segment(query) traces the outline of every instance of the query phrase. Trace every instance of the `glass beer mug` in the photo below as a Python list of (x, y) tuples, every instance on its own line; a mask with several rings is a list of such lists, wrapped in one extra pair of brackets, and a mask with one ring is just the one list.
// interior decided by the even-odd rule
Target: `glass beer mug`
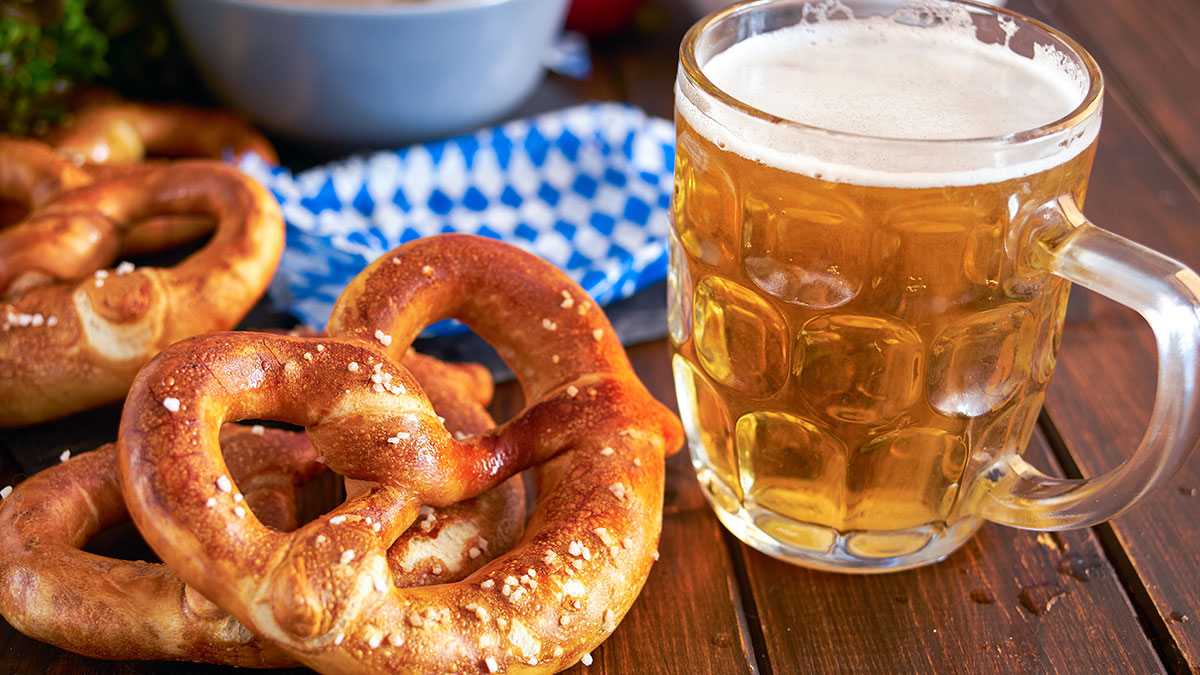
[[(1045, 531), (1085, 526), (1111, 518), (1166, 481), (1197, 443), (1200, 277), (1175, 261), (1093, 226), (1080, 212), (1100, 124), (1103, 84), (1097, 65), (1074, 41), (1029, 18), (964, 0), (766, 1), (737, 5), (700, 21), (684, 38), (675, 92), (677, 136), (669, 306), (674, 378), (694, 467), (706, 495), (722, 522), (742, 540), (775, 557), (811, 567), (850, 572), (899, 570), (938, 561), (964, 543), (986, 520)], [(1071, 281), (1137, 309), (1152, 325), (1158, 345), (1158, 391), (1148, 433), (1128, 461), (1107, 474), (1079, 481), (1047, 477), (1020, 458), (1036, 421), (1055, 361)]]

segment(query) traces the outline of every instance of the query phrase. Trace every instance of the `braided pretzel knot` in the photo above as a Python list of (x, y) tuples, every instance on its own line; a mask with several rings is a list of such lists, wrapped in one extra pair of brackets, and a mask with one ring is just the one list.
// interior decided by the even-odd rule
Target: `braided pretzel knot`
[[(558, 671), (577, 660), (611, 633), (636, 598), (651, 566), (660, 529), (665, 452), (676, 450), (683, 438), (679, 422), (639, 383), (609, 323), (581, 290), (552, 266), (506, 245), (476, 237), (447, 235), (411, 243), (375, 262), (352, 282), (335, 307), (330, 333), (318, 353), (314, 339), (223, 334), (191, 339), (162, 352), (140, 373), (124, 409), (119, 438), (121, 476), (133, 518), (150, 545), (185, 579), (257, 633), (322, 672), (405, 672)], [(238, 518), (214, 486), (226, 473), (214, 441), (220, 423), (258, 415), (303, 425), (333, 470), (377, 485), (291, 534), (273, 532), (251, 517)], [(385, 550), (415, 518), (421, 505), (443, 506), (487, 489), (527, 466), (543, 462), (536, 475), (538, 503), (519, 545), (461, 582), (400, 590), (389, 579)], [(487, 434), (456, 440), (438, 423), (420, 389), (396, 360), (423, 326), (449, 316), (462, 320), (495, 346), (517, 374), (529, 405), (517, 417)]]
[[(270, 667), (295, 664), (294, 659), (252, 634), (237, 621), (180, 580), (166, 565), (108, 559), (78, 549), (96, 533), (128, 518), (118, 481), (115, 443), (39, 473), (18, 486), (0, 508), (0, 590), (0, 613), (22, 633), (91, 657), (121, 659), (188, 660), (251, 667)], [(436, 510), (401, 536), (388, 552), (397, 584), (419, 585), (462, 578), (514, 544), (523, 529), (524, 490), (518, 477), (477, 498)], [(325, 470), (304, 433), (227, 424), (220, 432), (220, 446), (243, 498), (237, 502), (275, 530), (292, 531), (297, 523), (294, 486)], [(482, 405), (490, 400), (491, 380), (485, 369), (474, 364), (454, 365), (412, 353), (405, 357), (452, 431), (468, 433), (493, 426)], [(490, 552), (469, 554), (479, 546)]]
[[(35, 423), (119, 399), (126, 391), (138, 369), (160, 348), (189, 335), (232, 328), (258, 300), (272, 277), (282, 252), (284, 235), (281, 215), (273, 198), (251, 178), (216, 162), (195, 161), (148, 169), (79, 188), (59, 196), (18, 225), (0, 231), (0, 427)], [(201, 216), (216, 230), (206, 245), (172, 268), (119, 266), (114, 269), (101, 269), (115, 260), (125, 237), (151, 218), (176, 215)]]
[(200, 157), (220, 160), (230, 153), (237, 157), (251, 151), (270, 163), (279, 163), (271, 143), (239, 117), (229, 112), (172, 104), (114, 101), (108, 101), (85, 106), (73, 115), (72, 120), (54, 135), (53, 144), (66, 155), (94, 163), (121, 163), (140, 162), (149, 154), (176, 157)]

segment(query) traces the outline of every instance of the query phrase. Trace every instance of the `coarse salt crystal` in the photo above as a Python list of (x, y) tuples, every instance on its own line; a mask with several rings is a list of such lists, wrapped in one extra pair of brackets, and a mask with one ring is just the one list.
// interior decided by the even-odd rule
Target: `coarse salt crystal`
[(166, 397), (162, 402), (163, 406), (171, 412), (178, 412), (181, 405), (179, 399), (172, 397)]
[(228, 493), (232, 492), (232, 484), (229, 478), (225, 475), (221, 475), (215, 481), (217, 488), (223, 492)]

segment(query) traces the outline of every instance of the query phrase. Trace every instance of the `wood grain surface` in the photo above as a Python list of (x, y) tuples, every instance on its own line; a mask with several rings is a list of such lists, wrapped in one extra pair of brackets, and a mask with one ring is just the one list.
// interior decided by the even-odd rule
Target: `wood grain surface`
[[(1102, 131), (1084, 213), (1099, 226), (1167, 254), (1194, 269), (1200, 269), (1200, 185), (1200, 129), (1195, 112), (1200, 109), (1200, 3), (1183, 0), (1137, 3), (1108, 0), (1043, 0), (1038, 9), (1095, 55), (1105, 72), (1108, 91)], [(1118, 465), (1135, 449), (1145, 430), (1156, 387), (1154, 339), (1147, 325), (1136, 313), (1081, 289), (1073, 289), (1059, 362), (1045, 405), (1072, 474), (1091, 476)], [(1200, 669), (1200, 466), (1200, 458), (1193, 457), (1167, 488), (1098, 530), (1168, 665), (1179, 670)]]
[[(739, 546), (761, 623), (770, 672), (975, 673), (1045, 672), (1074, 673), (1084, 669), (1108, 673), (1147, 673), (1162, 668), (1118, 579), (1091, 532), (1037, 533), (988, 524), (968, 544), (937, 565), (896, 574), (861, 576), (831, 574), (790, 566), (744, 546)], [(1030, 461), (1049, 469), (1055, 465), (1038, 433), (1028, 454)]]
[[(1193, 458), (1167, 489), (1107, 525), (1052, 535), (987, 525), (970, 543), (939, 565), (902, 573), (870, 577), (833, 575), (790, 566), (743, 546), (720, 526), (699, 491), (685, 451), (669, 459), (660, 558), (633, 609), (614, 635), (593, 654), (593, 666), (572, 668), (571, 673), (1042, 673), (1200, 672), (1200, 460)], [(1106, 114), (1085, 212), (1099, 225), (1200, 268), (1200, 0), (1011, 0), (1008, 7), (1045, 20), (1078, 39), (1102, 63), (1108, 87)], [(1078, 289), (1072, 295), (1058, 368), (1029, 457), (1041, 469), (1070, 476), (1094, 475), (1121, 462), (1140, 440), (1155, 390), (1152, 335), (1137, 314)], [(583, 81), (550, 76), (523, 112), (535, 112), (586, 100), (627, 100), (655, 115), (670, 117), (679, 39), (699, 15), (691, 0), (649, 0), (635, 30), (593, 43), (593, 74)], [(0, 486), (19, 481), (26, 470), (55, 462), (62, 450), (83, 451), (115, 435), (115, 407), (32, 429), (0, 432)], [(0, 621), (0, 673), (219, 673), (233, 670), (192, 664), (107, 662), (86, 659), (26, 638)], [(667, 344), (659, 341), (630, 349), (634, 365), (655, 396), (675, 407)], [(90, 550), (149, 556), (131, 526), (98, 537)], [(338, 498), (338, 485), (329, 478), (303, 493), (302, 513), (312, 514)], [(503, 420), (523, 404), (515, 384), (498, 387), (492, 413)]]

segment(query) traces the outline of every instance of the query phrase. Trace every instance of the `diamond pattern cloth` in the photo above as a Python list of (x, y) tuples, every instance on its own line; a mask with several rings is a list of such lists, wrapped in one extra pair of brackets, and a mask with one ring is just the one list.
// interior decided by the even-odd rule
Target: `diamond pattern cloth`
[[(602, 305), (624, 297), (667, 277), (668, 206), (672, 189), (674, 138), (672, 122), (648, 116), (635, 107), (619, 104), (595, 103), (510, 122), (463, 136), (342, 161), (292, 175), (286, 168), (269, 165), (251, 154), (239, 166), (270, 189), (280, 203), (287, 225), (287, 247), (270, 293), (275, 304), (312, 326), (323, 327), (341, 290), (369, 262), (411, 239), (447, 232), (471, 233), (502, 240), (545, 258), (565, 271)], [(446, 335), (464, 330), (452, 321), (433, 325), (425, 335)]]

